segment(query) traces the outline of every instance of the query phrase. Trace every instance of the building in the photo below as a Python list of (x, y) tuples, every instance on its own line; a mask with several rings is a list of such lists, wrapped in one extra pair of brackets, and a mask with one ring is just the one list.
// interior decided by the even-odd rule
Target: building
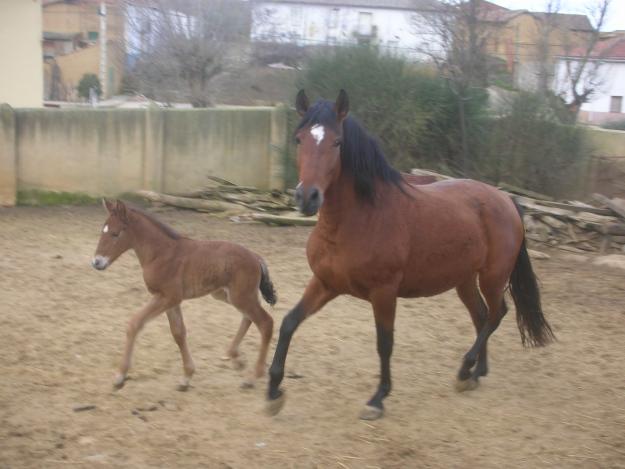
[(41, 32), (41, 4), (39, 0), (1, 0), (0, 5), (0, 61), (2, 70), (0, 74), (0, 103), (7, 103), (14, 107), (38, 107), (43, 105), (43, 78), (41, 60), (42, 55)]
[[(624, 103), (625, 89), (625, 35), (618, 34), (613, 37), (608, 37), (598, 42), (590, 55), (586, 70), (581, 76), (577, 89), (581, 92), (585, 86), (592, 87), (594, 91), (590, 95), (587, 102), (582, 104), (578, 117), (579, 122), (591, 124), (601, 124), (609, 121), (620, 120), (625, 120), (625, 107)], [(554, 82), (554, 88), (557, 93), (564, 95), (565, 99), (570, 100), (570, 71), (574, 72), (585, 61), (586, 53), (585, 48), (578, 48), (560, 56), (556, 66), (556, 78)]]
[(547, 89), (552, 81), (555, 58), (568, 50), (587, 44), (594, 30), (586, 15), (536, 12), (525, 10), (510, 10), (487, 1), (481, 1), (478, 18), (488, 54), (501, 60), (507, 71), (512, 77), (512, 83), (515, 87), (526, 90)]
[[(43, 35), (45, 84), (44, 89), (45, 98), (52, 100), (77, 100), (77, 85), (85, 74), (94, 74), (99, 76), (105, 96), (110, 96), (117, 93), (123, 76), (125, 51), (124, 44), (124, 2), (120, 0), (43, 0)], [(102, 50), (102, 33), (105, 33), (105, 54)]]
[(349, 45), (364, 43), (372, 43), (390, 52), (416, 59), (425, 57), (424, 51), (438, 43), (428, 21), (428, 16), (436, 14), (439, 3), (434, 0), (254, 0), (251, 36), (253, 42), (290, 43), (302, 46)]

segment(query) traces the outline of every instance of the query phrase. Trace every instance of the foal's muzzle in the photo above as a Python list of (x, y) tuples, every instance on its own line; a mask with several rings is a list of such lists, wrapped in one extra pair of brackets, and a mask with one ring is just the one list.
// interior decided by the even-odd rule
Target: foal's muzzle
[(95, 269), (99, 270), (103, 270), (107, 268), (109, 264), (109, 259), (106, 257), (98, 255), (96, 255), (92, 260), (92, 265)]
[(307, 216), (315, 215), (323, 202), (323, 194), (315, 185), (310, 188), (304, 188), (300, 183), (295, 192), (295, 201), (297, 206), (301, 213)]

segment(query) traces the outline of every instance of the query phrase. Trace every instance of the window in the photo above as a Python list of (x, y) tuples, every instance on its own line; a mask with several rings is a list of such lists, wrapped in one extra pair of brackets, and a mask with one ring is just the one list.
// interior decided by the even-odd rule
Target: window
[(358, 21), (358, 34), (364, 36), (370, 36), (372, 33), (372, 13), (364, 12), (359, 12)]
[(610, 105), (610, 112), (613, 113), (621, 113), (622, 111), (622, 105), (623, 97), (621, 96), (611, 96)]
[(98, 39), (99, 35), (100, 34), (96, 31), (89, 31), (88, 34), (88, 39), (91, 41), (95, 41)]

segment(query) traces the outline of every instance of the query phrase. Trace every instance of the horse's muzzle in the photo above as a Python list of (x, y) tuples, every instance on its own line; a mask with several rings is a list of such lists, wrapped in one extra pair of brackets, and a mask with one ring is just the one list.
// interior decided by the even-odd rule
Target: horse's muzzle
[(109, 263), (109, 259), (106, 257), (98, 255), (96, 255), (92, 260), (92, 265), (95, 269), (100, 270), (104, 270), (108, 267)]
[(295, 202), (300, 212), (306, 216), (311, 216), (317, 213), (323, 201), (323, 194), (316, 186), (306, 189), (300, 183), (295, 192)]

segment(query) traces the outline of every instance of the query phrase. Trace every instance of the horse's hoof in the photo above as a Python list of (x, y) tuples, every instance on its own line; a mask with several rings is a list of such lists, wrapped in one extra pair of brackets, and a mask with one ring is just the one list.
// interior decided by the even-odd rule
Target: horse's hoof
[(185, 382), (183, 381), (177, 385), (176, 390), (180, 392), (186, 392), (188, 391), (190, 387), (190, 383), (189, 382)]
[(275, 416), (280, 412), (284, 405), (286, 398), (284, 392), (281, 392), (280, 396), (275, 399), (269, 400), (266, 404), (266, 413), (270, 416)]
[(243, 389), (251, 389), (255, 387), (255, 382), (251, 380), (245, 380), (241, 383), (240, 388)]
[(473, 378), (470, 378), (466, 380), (462, 380), (458, 379), (456, 382), (455, 387), (457, 392), (461, 392), (468, 391), (476, 389), (479, 385), (479, 383), (477, 379)]
[(359, 418), (362, 420), (375, 420), (381, 418), (383, 415), (383, 410), (384, 409), (369, 405), (365, 405), (365, 406), (361, 412)]
[(127, 379), (125, 376), (121, 375), (117, 375), (114, 380), (112, 384), (114, 389), (117, 390), (123, 388)]

